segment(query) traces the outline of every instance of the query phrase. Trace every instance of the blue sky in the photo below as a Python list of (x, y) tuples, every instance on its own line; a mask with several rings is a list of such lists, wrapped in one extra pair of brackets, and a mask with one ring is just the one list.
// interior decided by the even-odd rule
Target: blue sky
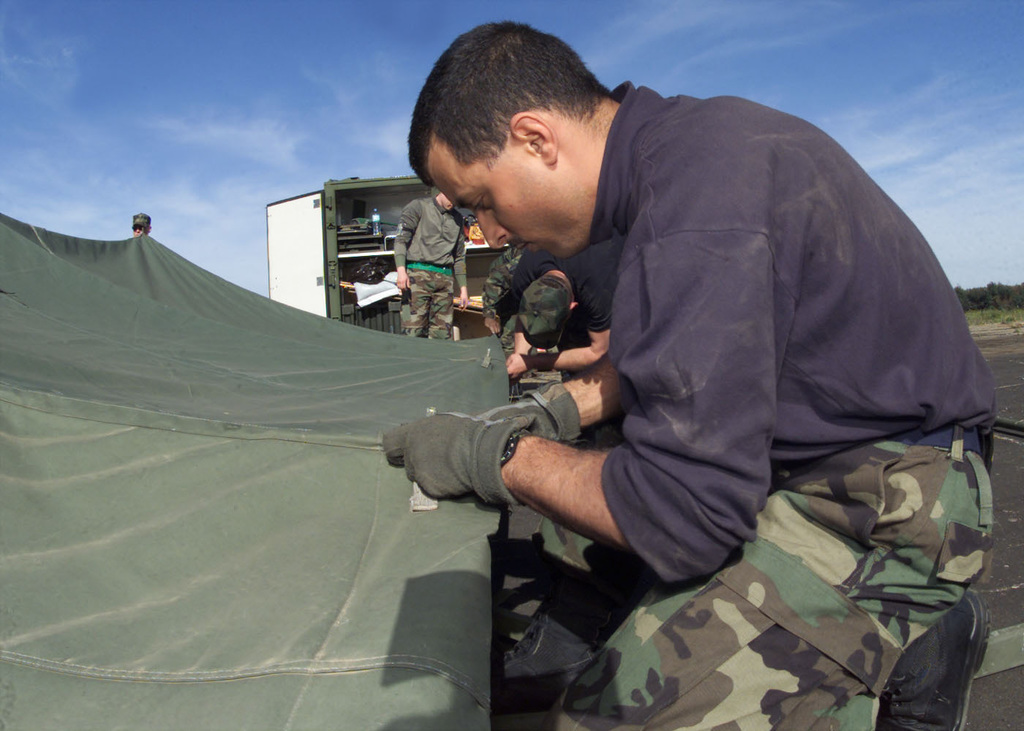
[(266, 204), (316, 190), (329, 178), (407, 175), (405, 140), (411, 108), (431, 64), (456, 35), (484, 21), (510, 19), (527, 22), (566, 39), (608, 87), (626, 80), (669, 94), (742, 96), (809, 119), (843, 144), (906, 211), (928, 237), (952, 283), (964, 287), (1024, 283), (1024, 25), (1022, 0), (692, 0), (461, 2), (310, 0), (0, 0), (0, 212), (53, 231), (102, 240), (127, 238), (132, 214), (144, 210), (154, 217), (153, 237), (197, 264), (243, 287), (266, 295)]

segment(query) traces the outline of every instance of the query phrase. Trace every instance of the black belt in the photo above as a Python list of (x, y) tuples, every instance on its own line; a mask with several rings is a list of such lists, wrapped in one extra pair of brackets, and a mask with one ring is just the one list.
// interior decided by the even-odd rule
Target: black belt
[[(950, 450), (955, 435), (956, 425), (951, 424), (929, 432), (923, 432), (920, 428), (896, 435), (891, 439), (909, 445), (916, 445), (931, 446)], [(983, 454), (981, 436), (978, 427), (972, 427), (963, 430), (963, 437), (964, 449), (979, 454)]]

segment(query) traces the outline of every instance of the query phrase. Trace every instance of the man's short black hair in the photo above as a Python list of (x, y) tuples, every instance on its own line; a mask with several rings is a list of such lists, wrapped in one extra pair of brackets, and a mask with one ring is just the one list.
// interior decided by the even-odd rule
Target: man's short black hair
[(414, 109), (409, 136), (409, 157), (412, 168), (425, 183), (433, 185), (426, 170), (427, 155), (435, 139), (445, 144), (460, 164), (498, 157), (506, 142), (510, 120), (516, 113), (531, 109), (545, 109), (583, 120), (593, 115), (602, 99), (609, 96), (609, 92), (588, 69), (577, 54), (562, 40), (523, 24), (506, 21), (481, 25), (459, 36), (436, 62), (421, 91)]

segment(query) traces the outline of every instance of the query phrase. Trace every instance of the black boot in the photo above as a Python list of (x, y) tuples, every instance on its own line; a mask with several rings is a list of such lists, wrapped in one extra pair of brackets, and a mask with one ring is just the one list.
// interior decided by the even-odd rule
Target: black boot
[(983, 658), (989, 630), (989, 614), (983, 598), (969, 589), (960, 601), (940, 619), (938, 623), (910, 644), (897, 664), (881, 696), (876, 731), (959, 731), (966, 719), (971, 682)]
[(496, 669), (500, 676), (492, 679), (491, 712), (496, 715), (515, 713), (532, 713), (544, 711), (551, 707), (560, 695), (582, 672), (594, 657), (597, 645), (576, 635), (546, 614), (540, 614), (531, 624), (522, 639), (504, 655), (503, 667)]
[(557, 577), (553, 592), (541, 605), (522, 638), (512, 649), (507, 651), (493, 670), (491, 701), (492, 713), (496, 715), (540, 712), (550, 708), (564, 689), (578, 677), (593, 658), (599, 646), (599, 638), (617, 604), (612, 598), (587, 582), (567, 576)]

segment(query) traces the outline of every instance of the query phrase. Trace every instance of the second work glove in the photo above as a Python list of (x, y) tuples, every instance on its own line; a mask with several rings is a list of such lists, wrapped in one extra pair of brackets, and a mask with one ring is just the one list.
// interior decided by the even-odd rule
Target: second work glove
[(579, 411), (573, 398), (562, 383), (553, 383), (543, 388), (532, 391), (516, 403), (500, 406), (480, 414), (478, 418), (492, 420), (507, 419), (519, 416), (531, 418), (530, 434), (536, 436), (555, 441), (571, 441), (579, 437), (581, 432)]
[(454, 413), (443, 413), (391, 429), (383, 435), (383, 448), (387, 459), (392, 465), (403, 466), (409, 479), (416, 482), (427, 495), (440, 499), (459, 497), (475, 493), (485, 502), (493, 504), (519, 504), (506, 487), (501, 476), (501, 459), (511, 437), (518, 432), (528, 431), (535, 418), (525, 415), (495, 420)]

